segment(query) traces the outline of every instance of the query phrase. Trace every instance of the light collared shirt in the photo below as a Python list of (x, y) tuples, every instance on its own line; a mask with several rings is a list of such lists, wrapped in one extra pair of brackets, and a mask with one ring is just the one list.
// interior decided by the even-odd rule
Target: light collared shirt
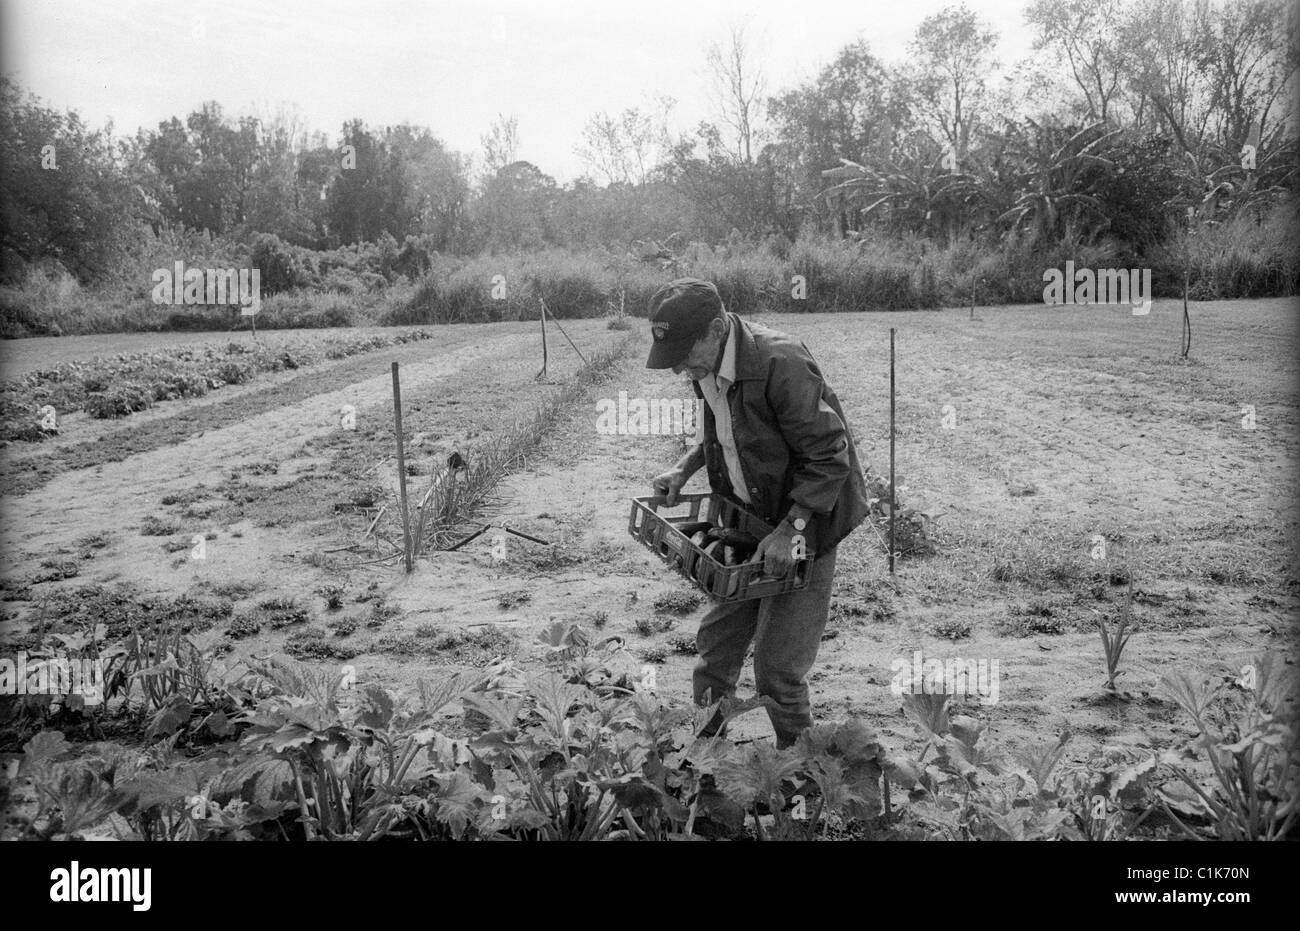
[[(713, 411), (717, 436), (735, 495), (744, 503), (752, 503), (734, 440), (730, 410), (727, 397), (728, 390), (735, 381), (737, 327), (730, 325), (718, 372), (697, 382), (706, 401)], [(703, 418), (699, 420), (697, 440), (703, 441)]]

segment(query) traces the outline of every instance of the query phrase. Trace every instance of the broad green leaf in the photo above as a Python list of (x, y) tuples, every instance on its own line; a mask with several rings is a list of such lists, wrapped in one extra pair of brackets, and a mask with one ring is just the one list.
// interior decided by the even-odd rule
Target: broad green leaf
[(212, 713), (206, 718), (204, 723), (207, 730), (216, 737), (224, 737), (232, 735), (235, 729), (224, 712), (219, 710)]
[(423, 711), (431, 716), (466, 692), (471, 684), (469, 677), (460, 673), (429, 682), (423, 679), (417, 680), (417, 686)]
[(1109, 775), (1107, 793), (1111, 799), (1121, 803), (1136, 804), (1145, 798), (1150, 779), (1156, 774), (1158, 765), (1157, 757), (1153, 754), (1130, 766), (1121, 769)]
[(146, 731), (146, 738), (151, 739), (172, 734), (188, 723), (193, 715), (193, 708), (187, 700), (179, 699), (174, 699), (156, 713)]
[(968, 753), (973, 754), (980, 736), (985, 728), (983, 724), (973, 717), (965, 715), (957, 715), (950, 719), (951, 735), (968, 749)]
[(1161, 686), (1164, 692), (1192, 717), (1198, 726), (1202, 725), (1206, 712), (1219, 691), (1218, 687), (1210, 688), (1208, 682), (1195, 679), (1184, 670), (1175, 670), (1161, 679)]
[(71, 746), (61, 731), (53, 730), (41, 730), (23, 745), (26, 766), (35, 766), (55, 759), (69, 751)]
[(781, 781), (792, 779), (800, 769), (800, 761), (790, 751), (781, 751), (765, 743), (751, 746), (738, 760), (727, 760), (719, 767), (716, 775), (718, 787), (725, 793), (743, 806), (748, 808), (758, 798), (771, 799), (782, 795)]
[(567, 682), (560, 676), (553, 673), (547, 676), (532, 678), (529, 683), (531, 692), (535, 700), (537, 710), (541, 713), (553, 736), (560, 738), (567, 736), (564, 728), (568, 713), (573, 706), (585, 700), (588, 694), (587, 690)]
[(523, 701), (519, 699), (498, 699), (480, 694), (470, 694), (465, 696), (465, 704), (489, 718), (491, 722), (501, 729), (512, 731), (516, 728), (519, 714), (523, 706)]
[(925, 736), (936, 740), (950, 732), (950, 724), (946, 704), (948, 697), (947, 693), (918, 693), (902, 695), (904, 713), (922, 730)]
[(885, 755), (883, 763), (883, 770), (891, 782), (905, 789), (911, 789), (923, 783), (923, 771), (915, 761), (907, 757), (891, 755)]
[(659, 789), (641, 776), (626, 774), (618, 779), (597, 782), (597, 788), (610, 792), (618, 804), (635, 814), (657, 811), (661, 806), (663, 794)]
[(745, 810), (741, 805), (715, 789), (705, 789), (700, 792), (696, 801), (697, 814), (708, 818), (733, 830), (738, 830), (743, 824), (745, 817)]
[(464, 834), (469, 822), (475, 815), (481, 791), (463, 771), (456, 771), (445, 775), (437, 775), (433, 777), (438, 786), (436, 795), (437, 807), (437, 819), (451, 828), (453, 835), (459, 838)]
[(837, 725), (834, 732), (833, 743), (834, 752), (843, 757), (848, 765), (852, 766), (870, 762), (877, 763), (883, 755), (883, 749), (879, 743), (876, 734), (863, 723), (856, 720), (848, 720)]

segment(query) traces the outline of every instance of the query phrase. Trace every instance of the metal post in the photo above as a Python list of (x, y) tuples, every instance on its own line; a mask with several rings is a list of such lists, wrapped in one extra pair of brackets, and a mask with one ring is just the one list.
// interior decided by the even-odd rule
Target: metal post
[(1185, 238), (1183, 294), (1183, 328), (1181, 336), (1181, 358), (1186, 359), (1190, 351), (1191, 339), (1191, 328), (1188, 301), (1188, 295), (1190, 284), (1190, 253), (1191, 239), (1195, 230), (1195, 210), (1189, 206), (1187, 234)]
[(536, 380), (541, 380), (546, 376), (547, 372), (548, 359), (547, 340), (546, 321), (547, 313), (544, 301), (539, 297), (543, 356), (543, 365), (541, 370), (536, 377)]
[(895, 328), (890, 328), (890, 368), (889, 372), (890, 390), (890, 430), (889, 435), (890, 457), (890, 504), (888, 565), (891, 576), (895, 573), (895, 532), (896, 512), (895, 475)]
[(397, 463), (404, 542), (404, 558), (405, 570), (409, 573), (413, 570), (412, 544), (410, 530), (406, 482), (406, 474), (404, 456), (404, 439), (402, 423), (402, 412), (398, 361), (392, 362), (392, 372), (394, 403), (394, 410), (397, 445)]

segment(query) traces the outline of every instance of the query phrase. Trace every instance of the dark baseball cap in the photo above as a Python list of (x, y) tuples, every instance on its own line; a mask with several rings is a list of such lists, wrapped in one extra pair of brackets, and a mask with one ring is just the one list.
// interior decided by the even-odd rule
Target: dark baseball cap
[(712, 320), (723, 315), (724, 307), (719, 292), (711, 282), (695, 278), (680, 278), (669, 283), (654, 294), (649, 302), (649, 313), (653, 342), (646, 367), (650, 369), (672, 368), (684, 360), (696, 342), (707, 333)]

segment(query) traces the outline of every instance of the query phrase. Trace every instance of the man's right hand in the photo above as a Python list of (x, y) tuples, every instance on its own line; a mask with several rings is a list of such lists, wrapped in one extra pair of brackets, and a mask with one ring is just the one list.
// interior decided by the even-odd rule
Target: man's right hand
[(682, 488), (687, 482), (689, 477), (682, 469), (674, 467), (652, 478), (652, 487), (656, 494), (665, 496), (667, 506), (671, 507), (677, 505), (678, 495)]

